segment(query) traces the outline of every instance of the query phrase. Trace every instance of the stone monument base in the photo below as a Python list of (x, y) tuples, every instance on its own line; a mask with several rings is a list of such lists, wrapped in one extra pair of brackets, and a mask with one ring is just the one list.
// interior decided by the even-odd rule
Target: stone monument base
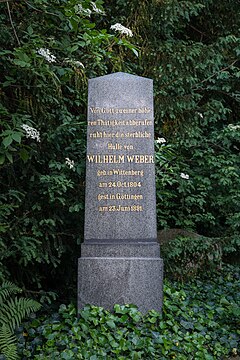
[(95, 244), (82, 244), (82, 253), (78, 263), (78, 306), (79, 310), (87, 304), (101, 306), (112, 311), (114, 304), (133, 304), (137, 305), (140, 311), (144, 313), (152, 309), (161, 311), (162, 304), (163, 262), (159, 255), (160, 254), (159, 245), (155, 242), (150, 243), (105, 244), (101, 243)]

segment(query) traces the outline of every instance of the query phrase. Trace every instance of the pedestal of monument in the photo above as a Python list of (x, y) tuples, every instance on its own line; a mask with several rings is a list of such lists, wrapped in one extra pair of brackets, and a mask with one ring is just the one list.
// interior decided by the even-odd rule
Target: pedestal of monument
[(84, 240), (81, 249), (81, 256), (78, 267), (78, 305), (79, 309), (88, 304), (101, 306), (107, 309), (112, 309), (115, 304), (136, 304), (143, 313), (151, 309), (161, 310), (162, 302), (162, 290), (163, 264), (157, 239), (156, 216), (154, 152), (154, 132), (152, 80), (145, 78), (122, 73), (109, 75), (89, 80), (86, 183), (85, 221)]
[(139, 310), (145, 313), (150, 309), (161, 310), (162, 302), (162, 284), (163, 264), (160, 258), (159, 244), (153, 243), (140, 243), (130, 244), (104, 244), (100, 245), (96, 244), (82, 245), (82, 256), (79, 260), (79, 286), (78, 305), (80, 309), (86, 304), (92, 304), (101, 306), (107, 309), (112, 309), (115, 304), (134, 304), (138, 306)]

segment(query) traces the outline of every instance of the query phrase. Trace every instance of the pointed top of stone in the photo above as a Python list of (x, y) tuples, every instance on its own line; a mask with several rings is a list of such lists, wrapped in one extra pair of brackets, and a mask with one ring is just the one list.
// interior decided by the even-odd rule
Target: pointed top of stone
[(116, 79), (116, 78), (128, 80), (126, 79), (139, 79), (152, 80), (148, 78), (139, 76), (138, 75), (134, 75), (127, 73), (121, 72), (112, 73), (112, 74), (105, 75), (92, 79), (89, 80), (93, 80), (100, 79), (107, 80)]

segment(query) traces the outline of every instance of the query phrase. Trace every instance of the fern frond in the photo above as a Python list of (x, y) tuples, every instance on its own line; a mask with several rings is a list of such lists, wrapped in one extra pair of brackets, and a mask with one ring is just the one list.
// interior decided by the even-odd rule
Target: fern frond
[(2, 285), (0, 287), (0, 307), (1, 307), (5, 299), (11, 295), (12, 294), (14, 294), (22, 292), (22, 290), (14, 284), (9, 281), (4, 281)]
[(19, 298), (15, 297), (14, 299), (10, 299), (7, 303), (3, 304), (1, 309), (0, 312), (0, 324), (6, 324), (13, 333), (15, 329), (15, 328), (19, 326), (22, 321), (24, 317), (28, 316), (31, 313), (39, 310), (41, 306), (39, 303), (34, 300), (26, 298)]
[(4, 355), (5, 356), (7, 360), (16, 360), (17, 358), (17, 351), (16, 338), (12, 333), (8, 327), (5, 324), (0, 327), (0, 353)]
[(39, 310), (41, 306), (37, 301), (31, 299), (25, 298), (18, 298), (16, 295), (13, 299), (11, 294), (15, 294), (21, 292), (21, 289), (9, 281), (5, 281), (0, 288), (0, 352), (4, 355), (7, 360), (17, 360), (17, 341), (14, 332), (15, 328), (19, 326), (25, 316), (27, 316), (32, 312)]

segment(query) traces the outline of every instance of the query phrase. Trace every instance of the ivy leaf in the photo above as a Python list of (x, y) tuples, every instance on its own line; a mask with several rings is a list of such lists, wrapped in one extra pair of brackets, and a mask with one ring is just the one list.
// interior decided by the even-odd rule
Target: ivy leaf
[(106, 322), (109, 327), (113, 329), (116, 328), (116, 325), (113, 320), (110, 320)]

